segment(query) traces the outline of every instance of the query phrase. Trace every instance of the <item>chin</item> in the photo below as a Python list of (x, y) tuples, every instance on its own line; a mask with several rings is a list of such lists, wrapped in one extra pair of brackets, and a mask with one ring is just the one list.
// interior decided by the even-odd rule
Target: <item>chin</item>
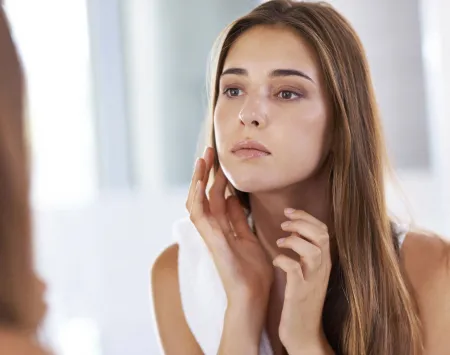
[(263, 169), (263, 172), (258, 169), (240, 169), (235, 167), (227, 170), (222, 165), (222, 168), (230, 184), (236, 189), (245, 193), (267, 193), (281, 191), (303, 181), (307, 180), (308, 176), (301, 174), (290, 176), (287, 174), (270, 174), (266, 173), (272, 169)]
[(273, 164), (266, 164), (239, 162), (237, 163), (231, 160), (225, 159), (220, 159), (221, 167), (230, 184), (237, 190), (247, 193), (256, 193), (276, 191), (280, 190), (297, 182), (302, 180), (302, 172), (295, 174), (290, 173), (288, 169), (282, 167), (278, 167)]
[(235, 172), (233, 173), (225, 173), (231, 185), (236, 189), (243, 192), (248, 193), (253, 193), (269, 191), (279, 188), (278, 184), (274, 183), (267, 175), (257, 174), (253, 174), (249, 172)]

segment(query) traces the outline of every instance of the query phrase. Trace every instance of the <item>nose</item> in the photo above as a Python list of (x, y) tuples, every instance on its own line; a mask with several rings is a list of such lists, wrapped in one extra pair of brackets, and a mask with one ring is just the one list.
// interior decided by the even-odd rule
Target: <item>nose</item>
[(267, 123), (267, 113), (265, 109), (264, 104), (259, 100), (252, 100), (248, 99), (244, 104), (244, 105), (239, 113), (239, 119), (243, 125), (248, 126), (252, 126), (260, 128), (264, 127)]

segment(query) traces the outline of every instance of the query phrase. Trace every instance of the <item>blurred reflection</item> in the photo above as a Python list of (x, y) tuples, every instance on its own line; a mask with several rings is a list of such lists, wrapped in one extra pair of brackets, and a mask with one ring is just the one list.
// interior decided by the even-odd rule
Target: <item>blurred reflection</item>
[(47, 0), (36, 2), (25, 0), (5, 1), (5, 3), (27, 72), (29, 128), (30, 142), (33, 148), (33, 199), (38, 207), (57, 206), (69, 206), (92, 200), (96, 185), (94, 134), (94, 124), (91, 103), (91, 73), (89, 51), (89, 38), (86, 13), (86, 5), (81, 1), (72, 0), (67, 1)]

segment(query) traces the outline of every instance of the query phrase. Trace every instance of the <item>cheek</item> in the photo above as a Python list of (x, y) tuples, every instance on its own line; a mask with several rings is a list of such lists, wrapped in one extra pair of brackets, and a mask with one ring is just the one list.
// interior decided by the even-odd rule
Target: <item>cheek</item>
[(276, 141), (281, 142), (280, 149), (284, 154), (282, 154), (282, 163), (288, 166), (297, 165), (302, 165), (304, 170), (313, 170), (328, 152), (328, 130), (329, 124), (325, 110), (319, 107), (306, 107), (283, 122)]
[(215, 134), (215, 138), (218, 149), (220, 153), (221, 148), (226, 141), (229, 140), (230, 136), (233, 135), (236, 129), (236, 126), (239, 122), (238, 118), (239, 114), (239, 111), (235, 112), (237, 110), (233, 106), (219, 101), (216, 106), (214, 113), (213, 121)]

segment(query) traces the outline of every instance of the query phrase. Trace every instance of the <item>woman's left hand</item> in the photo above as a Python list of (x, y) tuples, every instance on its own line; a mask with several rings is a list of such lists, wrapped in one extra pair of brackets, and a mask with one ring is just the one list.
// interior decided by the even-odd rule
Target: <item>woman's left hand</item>
[(292, 232), (290, 236), (277, 241), (278, 247), (291, 249), (299, 255), (298, 260), (294, 260), (284, 255), (279, 255), (273, 260), (273, 264), (286, 272), (287, 279), (284, 303), (279, 328), (280, 339), (290, 355), (305, 354), (334, 354), (326, 339), (322, 325), (322, 313), (332, 264), (331, 259), (328, 229), (326, 225), (304, 211), (294, 210), (290, 213), (286, 208), (285, 213), (289, 220), (283, 223), (281, 228), (285, 231)]

